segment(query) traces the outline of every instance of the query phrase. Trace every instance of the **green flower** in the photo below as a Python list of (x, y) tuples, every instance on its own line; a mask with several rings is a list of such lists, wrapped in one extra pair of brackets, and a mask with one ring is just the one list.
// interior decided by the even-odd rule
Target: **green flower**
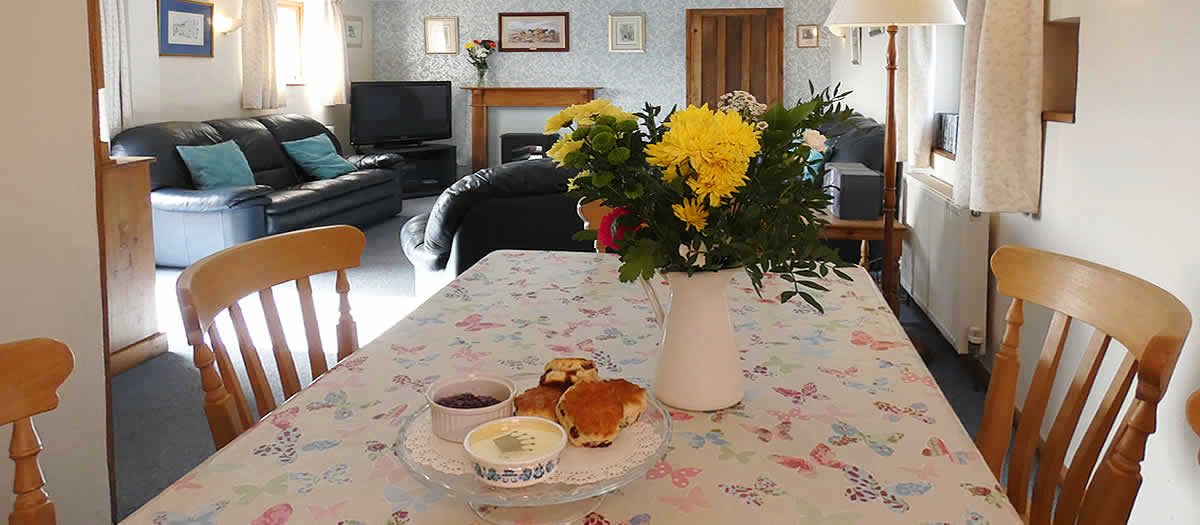
[(599, 153), (607, 153), (615, 147), (616, 143), (615, 136), (611, 133), (602, 133), (598, 135), (593, 134), (592, 136), (591, 143), (592, 149)]
[(638, 125), (637, 120), (629, 119), (618, 122), (615, 127), (616, 130), (622, 132), (629, 132), (633, 131), (637, 129)]
[(588, 136), (590, 128), (586, 127), (580, 127), (572, 132), (571, 139), (576, 140), (582, 140)]
[(589, 136), (594, 138), (599, 135), (607, 133), (610, 134), (614, 133), (613, 128), (606, 125), (598, 124), (590, 129)]
[(572, 151), (565, 156), (563, 160), (563, 164), (568, 167), (579, 169), (583, 169), (586, 168), (590, 157), (585, 153), (581, 151)]
[(625, 163), (630, 158), (630, 150), (625, 147), (618, 147), (609, 152), (608, 157), (607, 156), (609, 162), (615, 165), (620, 165)]
[(596, 119), (597, 126), (599, 125), (611, 127), (615, 125), (617, 121), (615, 117), (611, 115), (603, 115)]

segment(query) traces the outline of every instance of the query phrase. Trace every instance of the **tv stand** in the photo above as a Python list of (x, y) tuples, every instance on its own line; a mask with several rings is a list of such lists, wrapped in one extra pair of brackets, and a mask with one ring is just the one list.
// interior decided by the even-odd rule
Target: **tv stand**
[(456, 146), (451, 144), (429, 143), (408, 144), (400, 143), (386, 143), (367, 146), (355, 145), (355, 150), (360, 153), (374, 153), (389, 152), (401, 155), (414, 168), (403, 184), (405, 198), (411, 198), (438, 195), (457, 180), (457, 161)]

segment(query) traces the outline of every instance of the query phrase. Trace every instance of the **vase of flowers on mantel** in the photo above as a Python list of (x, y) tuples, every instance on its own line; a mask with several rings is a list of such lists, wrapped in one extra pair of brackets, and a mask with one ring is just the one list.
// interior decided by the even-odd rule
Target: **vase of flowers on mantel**
[(467, 51), (467, 57), (476, 70), (477, 78), (476, 87), (486, 87), (486, 77), (489, 67), (488, 60), (491, 54), (496, 50), (497, 46), (495, 42), (491, 40), (475, 40), (468, 42), (464, 46)]
[(821, 281), (833, 276), (849, 280), (836, 253), (821, 243), (819, 234), (825, 222), (820, 214), (833, 200), (821, 174), (809, 162), (810, 153), (825, 151), (825, 138), (816, 130), (820, 125), (847, 120), (853, 112), (838, 89), (817, 92), (810, 85), (811, 98), (790, 109), (778, 104), (769, 109), (748, 93), (737, 92), (724, 95), (717, 111), (693, 105), (660, 118), (661, 108), (648, 105), (634, 115), (602, 99), (568, 108), (548, 119), (545, 132), (563, 134), (547, 154), (561, 165), (581, 170), (569, 183), (569, 191), (584, 202), (601, 201), (614, 210), (601, 224), (610, 231), (583, 231), (575, 236), (582, 241), (602, 237), (620, 257), (620, 281), (651, 280), (657, 271), (669, 282), (672, 298), (663, 326), (664, 334), (652, 388), (658, 399), (673, 407), (701, 411), (719, 410), (739, 403), (744, 396), (744, 374), (736, 345), (727, 298), (730, 281), (744, 273), (760, 297), (764, 279), (781, 279), (791, 286), (777, 298), (783, 303), (798, 297), (820, 312)]

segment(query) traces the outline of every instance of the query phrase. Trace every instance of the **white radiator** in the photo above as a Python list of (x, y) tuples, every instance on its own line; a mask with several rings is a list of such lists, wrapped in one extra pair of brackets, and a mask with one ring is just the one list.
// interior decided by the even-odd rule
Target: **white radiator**
[(949, 186), (927, 175), (905, 175), (903, 218), (912, 229), (904, 241), (900, 277), (902, 286), (928, 316), (959, 354), (968, 354), (968, 343), (983, 344), (987, 326), (988, 256), (989, 217), (985, 214), (973, 214), (968, 210), (955, 206), (948, 196)]

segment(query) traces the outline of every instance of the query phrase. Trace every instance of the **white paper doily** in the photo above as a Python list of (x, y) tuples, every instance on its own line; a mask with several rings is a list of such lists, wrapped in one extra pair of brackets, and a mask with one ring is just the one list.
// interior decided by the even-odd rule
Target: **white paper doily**
[[(600, 448), (584, 448), (567, 445), (560, 457), (559, 464), (545, 482), (580, 485), (593, 483), (617, 477), (642, 464), (658, 449), (662, 442), (662, 437), (649, 422), (638, 421), (621, 431), (610, 447)], [(405, 442), (405, 446), (416, 461), (448, 474), (461, 475), (471, 471), (470, 459), (460, 442), (452, 442), (440, 439), (433, 434), (431, 419), (426, 415), (419, 420), (411, 423), (412, 427)]]

